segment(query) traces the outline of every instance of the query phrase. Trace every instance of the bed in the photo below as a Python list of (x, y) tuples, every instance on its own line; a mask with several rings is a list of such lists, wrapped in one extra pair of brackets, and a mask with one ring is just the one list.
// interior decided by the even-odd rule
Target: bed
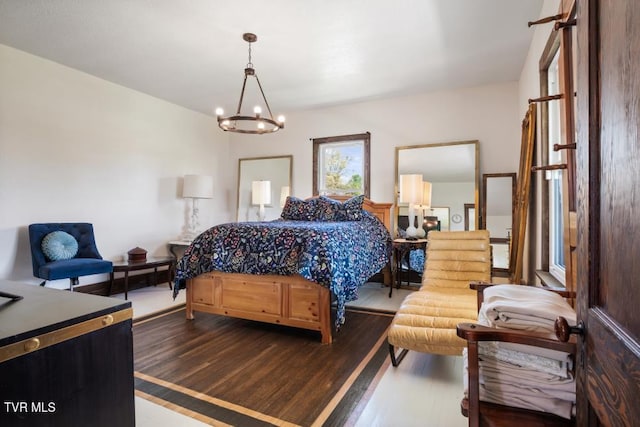
[(324, 344), (332, 343), (331, 303), (333, 298), (336, 304), (335, 326), (340, 327), (344, 321), (344, 307), (346, 302), (356, 299), (358, 288), (377, 272), (382, 271), (385, 283), (390, 285), (389, 259), (391, 250), (390, 221), (391, 204), (374, 202), (361, 196), (352, 198), (342, 197), (321, 197), (304, 200), (288, 197), (281, 219), (273, 221), (221, 224), (201, 233), (186, 250), (176, 269), (174, 297), (182, 287), (186, 287), (186, 319), (194, 319), (194, 312), (204, 312), (318, 331)]

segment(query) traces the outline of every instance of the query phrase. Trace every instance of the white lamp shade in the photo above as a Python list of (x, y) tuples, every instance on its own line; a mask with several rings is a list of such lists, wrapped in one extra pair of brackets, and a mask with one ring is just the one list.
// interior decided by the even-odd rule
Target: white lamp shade
[(432, 185), (430, 182), (423, 181), (423, 186), (422, 203), (421, 201), (422, 208), (427, 209), (431, 207)]
[(400, 203), (419, 204), (422, 202), (423, 192), (423, 183), (421, 174), (409, 174), (405, 175), (400, 175)]
[(184, 175), (183, 192), (182, 194), (183, 198), (213, 198), (213, 177), (206, 175)]
[(252, 181), (252, 205), (266, 205), (271, 203), (271, 181)]
[(285, 206), (287, 197), (289, 196), (290, 192), (290, 187), (288, 186), (284, 186), (281, 188), (280, 201), (280, 206), (281, 208)]

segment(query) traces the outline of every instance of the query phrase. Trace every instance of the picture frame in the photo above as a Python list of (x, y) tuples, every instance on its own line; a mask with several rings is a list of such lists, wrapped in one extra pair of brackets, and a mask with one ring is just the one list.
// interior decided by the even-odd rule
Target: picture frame
[(355, 196), (362, 194), (366, 197), (370, 198), (370, 132), (366, 133), (320, 138), (312, 138), (313, 146), (313, 196), (324, 195), (330, 196), (335, 195)]

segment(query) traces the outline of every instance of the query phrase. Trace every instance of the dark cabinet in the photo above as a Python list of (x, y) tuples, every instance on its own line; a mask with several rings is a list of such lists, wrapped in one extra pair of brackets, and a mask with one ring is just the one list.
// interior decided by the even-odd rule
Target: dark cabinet
[(0, 280), (0, 291), (23, 296), (21, 300), (13, 302), (5, 298), (0, 299), (0, 426), (135, 426), (132, 336), (132, 311), (130, 302), (98, 296), (45, 288)]

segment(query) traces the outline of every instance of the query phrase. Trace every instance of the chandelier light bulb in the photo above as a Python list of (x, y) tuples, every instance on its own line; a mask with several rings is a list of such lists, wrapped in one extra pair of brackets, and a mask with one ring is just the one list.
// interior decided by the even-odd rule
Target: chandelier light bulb
[(256, 116), (259, 116), (262, 112), (262, 108), (259, 106), (255, 106), (254, 109), (254, 114), (255, 112)]
[(224, 114), (224, 110), (222, 108), (218, 107), (219, 108), (216, 108), (215, 112), (216, 116), (222, 116)]
[(279, 115), (277, 119), (279, 123), (284, 123), (285, 121), (285, 116), (281, 115)]
[(259, 122), (257, 126), (259, 130), (260, 128), (261, 130), (265, 128), (265, 126), (263, 122)]

